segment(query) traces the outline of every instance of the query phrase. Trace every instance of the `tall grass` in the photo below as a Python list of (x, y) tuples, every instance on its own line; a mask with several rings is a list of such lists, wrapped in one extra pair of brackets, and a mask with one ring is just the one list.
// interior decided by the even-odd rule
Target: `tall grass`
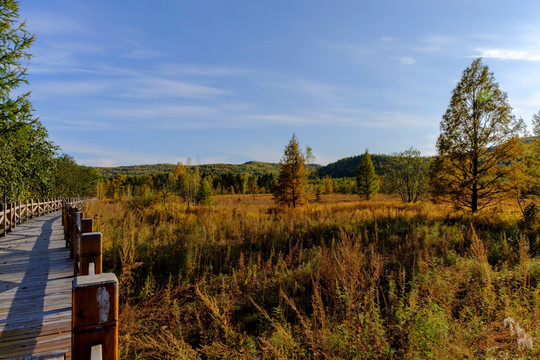
[[(143, 198), (116, 202), (98, 201), (88, 204), (84, 213), (96, 218), (96, 230), (103, 232), (106, 269), (119, 275), (121, 286), (121, 357), (127, 359), (406, 359), (539, 358), (538, 342), (540, 314), (540, 261), (536, 253), (537, 234), (520, 221), (519, 210), (509, 206), (472, 217), (432, 203), (404, 204), (384, 195), (372, 201), (362, 201), (350, 196), (322, 196), (322, 202), (294, 210), (275, 208), (269, 195), (215, 196), (213, 206), (189, 206), (176, 197)], [(508, 318), (520, 326), (521, 341), (515, 324), (510, 328)]]

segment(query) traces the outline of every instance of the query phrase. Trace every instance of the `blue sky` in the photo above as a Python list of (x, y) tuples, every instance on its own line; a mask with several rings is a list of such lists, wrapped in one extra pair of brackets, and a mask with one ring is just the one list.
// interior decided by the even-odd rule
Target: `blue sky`
[(434, 154), (441, 117), (448, 105), (451, 92), (463, 71), (475, 57), (482, 56), (509, 99), (515, 115), (529, 123), (533, 114), (540, 110), (540, 1), (530, 0), (517, 2), (472, 0), (365, 1), (339, 0), (332, 1), (184, 0), (129, 1), (123, 0), (22, 0), (20, 6), (21, 18), (26, 18), (28, 29), (36, 35), (29, 67), (29, 79), (35, 113), (47, 128), (52, 140), (81, 164), (100, 166), (185, 162), (188, 157), (195, 163), (241, 163), (252, 160), (278, 162), (294, 131), (302, 146), (311, 145), (318, 163), (324, 164), (365, 152), (390, 154), (413, 146), (425, 154)]

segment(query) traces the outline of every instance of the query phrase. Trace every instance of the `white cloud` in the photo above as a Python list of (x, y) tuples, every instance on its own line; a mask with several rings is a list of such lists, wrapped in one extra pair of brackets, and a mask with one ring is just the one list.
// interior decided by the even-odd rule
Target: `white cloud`
[(416, 63), (416, 60), (414, 58), (408, 57), (402, 57), (400, 60), (401, 63), (407, 65), (412, 65)]
[(479, 51), (479, 54), (472, 57), (480, 57), (493, 59), (506, 60), (518, 60), (533, 61), (535, 62), (540, 61), (540, 54), (532, 53), (526, 50), (506, 49), (492, 48), (494, 49), (484, 49), (480, 48), (476, 50)]

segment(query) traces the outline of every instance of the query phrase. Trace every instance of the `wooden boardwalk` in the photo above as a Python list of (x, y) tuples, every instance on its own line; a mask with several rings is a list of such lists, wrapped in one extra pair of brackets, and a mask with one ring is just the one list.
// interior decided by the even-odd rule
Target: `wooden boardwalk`
[(33, 219), (26, 223), (19, 225), (5, 237), (0, 237), (0, 359), (71, 359), (71, 311), (72, 301), (71, 297), (73, 274), (73, 261), (69, 257), (69, 249), (65, 248), (65, 244), (61, 222), (61, 211)]

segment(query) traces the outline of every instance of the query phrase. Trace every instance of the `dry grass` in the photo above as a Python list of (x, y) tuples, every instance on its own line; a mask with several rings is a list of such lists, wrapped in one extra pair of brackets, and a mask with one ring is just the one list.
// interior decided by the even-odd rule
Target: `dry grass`
[[(105, 268), (119, 275), (121, 286), (121, 354), (124, 359), (403, 359), (537, 358), (540, 354), (536, 340), (540, 333), (540, 261), (537, 257), (538, 235), (520, 222), (519, 209), (511, 204), (473, 216), (428, 202), (405, 204), (392, 197), (379, 196), (371, 202), (348, 195), (322, 195), (322, 201), (295, 210), (276, 208), (270, 195), (215, 196), (213, 206), (189, 206), (176, 197), (144, 199), (120, 202), (97, 201), (88, 205), (85, 214), (96, 218), (96, 229), (104, 234)], [(525, 347), (518, 344), (517, 326), (512, 333), (502, 322), (511, 317), (527, 337)]]

